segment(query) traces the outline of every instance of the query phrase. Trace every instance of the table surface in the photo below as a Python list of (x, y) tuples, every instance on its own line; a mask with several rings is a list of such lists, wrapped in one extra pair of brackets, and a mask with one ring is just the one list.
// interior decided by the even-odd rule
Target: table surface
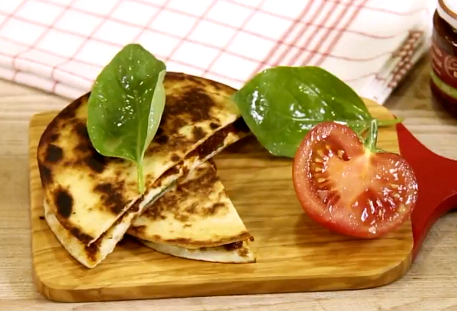
[[(406, 310), (434, 310), (457, 310), (457, 213), (453, 212), (440, 219), (431, 230), (419, 255), (407, 275), (392, 284), (380, 288), (356, 291), (349, 291), (220, 297), (132, 301), (122, 302), (68, 304), (58, 304), (45, 300), (35, 289), (32, 279), (30, 248), (27, 144), (29, 119), (33, 114), (52, 109), (60, 109), (68, 104), (68, 100), (32, 89), (0, 80), (0, 185), (0, 260), (0, 310), (45, 310), (49, 311), (84, 310), (128, 310), (195, 311), (222, 311), (243, 310), (248, 311), (291, 310), (353, 311)], [(431, 104), (428, 84), (429, 60), (425, 58), (420, 61), (397, 89), (385, 105), (398, 116), (406, 118), (404, 123), (413, 134), (432, 151), (457, 160), (457, 122)]]

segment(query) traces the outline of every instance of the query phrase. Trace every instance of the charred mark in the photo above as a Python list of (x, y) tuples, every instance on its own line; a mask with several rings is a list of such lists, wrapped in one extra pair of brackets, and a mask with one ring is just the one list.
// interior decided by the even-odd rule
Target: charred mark
[(59, 115), (62, 119), (71, 119), (75, 117), (76, 113), (76, 108), (80, 105), (78, 104), (73, 103), (71, 104), (60, 112)]
[(139, 211), (140, 207), (140, 202), (143, 200), (144, 196), (143, 194), (134, 204), (130, 207), (129, 212), (137, 213)]
[(67, 190), (60, 188), (60, 190), (59, 188), (55, 194), (54, 192), (54, 201), (57, 208), (57, 212), (63, 217), (68, 219), (71, 215), (73, 206), (73, 197), (69, 194)]
[(89, 137), (86, 124), (83, 123), (85, 122), (79, 121), (74, 125), (74, 127), (75, 131), (82, 141), (90, 141), (90, 137)]
[(199, 141), (205, 137), (205, 133), (201, 127), (195, 126), (194, 126), (192, 130), (192, 134), (195, 141)]
[(181, 158), (176, 154), (172, 154), (171, 159), (173, 162), (176, 162), (180, 160)]
[(120, 183), (115, 185), (110, 183), (102, 183), (97, 185), (94, 189), (94, 191), (100, 193), (103, 201), (103, 205), (109, 209), (113, 214), (118, 215), (124, 208), (128, 203), (122, 195), (123, 183)]
[(217, 129), (220, 125), (214, 122), (211, 122), (210, 124), (210, 128), (213, 130)]
[(207, 215), (213, 215), (217, 213), (217, 212), (223, 208), (227, 207), (226, 206), (225, 204), (221, 202), (216, 202), (218, 203), (214, 203), (210, 208), (204, 209), (204, 213)]
[(43, 216), (39, 216), (40, 221), (41, 220), (44, 220), (46, 218)]
[(51, 143), (52, 142), (55, 142), (57, 139), (58, 141), (59, 135), (58, 133), (55, 133), (51, 135), (49, 139)]
[(224, 90), (228, 93), (233, 93), (237, 90), (225, 84), (220, 83), (213, 80), (206, 79), (207, 83), (213, 87), (217, 90), (220, 91), (220, 90)]
[[(181, 96), (172, 96), (174, 95), (167, 96), (167, 102), (163, 114), (163, 120), (170, 120), (170, 122), (176, 122), (178, 120), (184, 121), (178, 117), (184, 114), (189, 116), (192, 122), (196, 122), (204, 120), (211, 120), (210, 111), (216, 104), (211, 97), (206, 94), (202, 89), (193, 87)], [(177, 130), (176, 126), (183, 124), (171, 123), (173, 132)]]
[(197, 210), (198, 206), (198, 203), (193, 203), (192, 205), (187, 207), (185, 210), (187, 213), (191, 214), (195, 214)]
[(228, 251), (231, 251), (236, 250), (242, 248), (243, 244), (243, 242), (241, 241), (236, 241), (238, 242), (235, 242), (228, 244), (222, 246)]
[(155, 142), (162, 145), (167, 143), (169, 139), (166, 135), (158, 135), (160, 136), (156, 136), (154, 139)]
[(84, 161), (89, 168), (93, 171), (97, 173), (102, 173), (107, 165), (107, 158), (97, 153), (92, 153), (92, 155), (84, 158)]
[(248, 126), (244, 120), (244, 119), (240, 117), (240, 118), (237, 119), (233, 124), (234, 127), (237, 132), (249, 133), (250, 131), (249, 127)]
[(172, 72), (166, 72), (166, 75), (164, 80), (167, 81), (167, 80), (184, 81), (186, 79), (187, 75), (182, 73)]
[(87, 244), (85, 247), (85, 252), (88, 258), (91, 262), (96, 262), (97, 260), (97, 254), (99, 250), (101, 243), (102, 238), (103, 236), (106, 232), (102, 235), (102, 236), (90, 245), (88, 246)]
[(180, 128), (185, 126), (187, 123), (186, 121), (178, 116), (176, 116), (174, 120), (172, 122), (172, 129), (175, 131)]
[(237, 250), (238, 255), (241, 257), (246, 257), (248, 254), (248, 249), (244, 247), (241, 247), (241, 248)]
[(234, 124), (231, 124), (216, 132), (207, 139), (193, 151), (190, 154), (190, 156), (198, 155), (202, 159), (206, 157), (223, 146), (225, 140), (229, 133), (237, 132)]
[(49, 144), (46, 150), (45, 159), (46, 162), (50, 162), (54, 163), (60, 161), (63, 157), (63, 151), (60, 147), (53, 144)]

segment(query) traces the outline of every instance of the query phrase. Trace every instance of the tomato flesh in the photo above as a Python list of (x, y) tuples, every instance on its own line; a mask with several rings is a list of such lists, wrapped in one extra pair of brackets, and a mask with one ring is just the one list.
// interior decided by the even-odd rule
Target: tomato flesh
[(382, 236), (392, 231), (401, 225), (409, 216), (416, 203), (418, 194), (417, 180), (411, 167), (400, 155), (386, 152), (375, 153), (365, 147), (357, 135), (347, 126), (333, 122), (325, 122), (317, 125), (309, 132), (300, 145), (294, 158), (293, 171), (293, 177), (294, 187), (303, 210), (313, 219), (331, 230), (343, 234), (361, 238), (373, 238)]

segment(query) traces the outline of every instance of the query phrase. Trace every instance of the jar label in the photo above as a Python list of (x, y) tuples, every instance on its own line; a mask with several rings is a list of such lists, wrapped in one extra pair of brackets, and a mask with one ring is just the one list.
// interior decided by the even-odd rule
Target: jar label
[(431, 48), (432, 62), (433, 73), (432, 78), (435, 83), (443, 92), (447, 93), (453, 90), (453, 95), (447, 94), (457, 99), (457, 57), (455, 57), (442, 50), (434, 41)]

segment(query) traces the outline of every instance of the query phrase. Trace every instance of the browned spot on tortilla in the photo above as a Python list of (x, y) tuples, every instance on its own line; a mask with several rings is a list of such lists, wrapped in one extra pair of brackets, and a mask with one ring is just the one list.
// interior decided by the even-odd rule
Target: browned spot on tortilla
[(39, 173), (40, 171), (40, 177), (43, 185), (46, 185), (52, 183), (53, 181), (52, 171), (46, 166), (44, 164), (38, 163)]
[(160, 134), (162, 135), (158, 135), (154, 138), (154, 142), (158, 142), (156, 143), (163, 145), (167, 143), (169, 139), (166, 135)]
[(204, 213), (207, 215), (212, 215), (217, 214), (220, 210), (228, 208), (227, 207), (224, 203), (220, 202), (216, 202), (218, 203), (213, 204), (210, 208), (204, 209)]
[(140, 199), (139, 197), (136, 202), (132, 205), (128, 211), (128, 212), (137, 213), (139, 211), (140, 207), (140, 202), (143, 200), (144, 196), (143, 194), (141, 197), (140, 195)]
[(192, 205), (185, 208), (185, 212), (189, 213), (190, 214), (194, 214), (196, 212), (198, 205), (198, 203), (193, 203)]
[(87, 166), (93, 171), (97, 173), (102, 173), (106, 167), (107, 163), (107, 158), (97, 153), (96, 153), (91, 156), (87, 156), (84, 160)]
[(82, 141), (90, 141), (90, 139), (87, 130), (86, 124), (82, 122), (78, 122), (74, 125), (74, 129), (76, 133)]
[(76, 161), (73, 165), (81, 165), (86, 166), (95, 173), (102, 173), (105, 169), (109, 162), (116, 162), (121, 163), (126, 161), (120, 158), (110, 157), (106, 157), (97, 152), (93, 146), (90, 140), (87, 132), (87, 128), (84, 123), (78, 121), (74, 128), (79, 137), (79, 143), (75, 146), (73, 150), (76, 156)]
[(201, 89), (197, 87), (192, 87), (187, 89), (185, 93), (178, 96), (171, 94), (167, 96), (165, 108), (163, 114), (162, 120), (164, 120), (164, 127), (170, 130), (169, 132), (176, 132), (176, 126), (187, 124), (187, 120), (194, 123), (205, 120), (212, 120), (212, 116), (210, 114), (211, 109), (216, 106), (216, 104), (213, 99), (209, 96)]
[(214, 122), (211, 122), (210, 124), (210, 128), (213, 130), (217, 129), (220, 125)]
[(162, 185), (166, 178), (172, 175), (175, 175), (180, 173), (180, 170), (183, 164), (183, 162), (182, 161), (177, 164), (173, 166), (167, 170), (157, 179), (152, 182), (151, 188), (156, 188), (162, 186)]
[(202, 159), (206, 157), (223, 146), (225, 140), (229, 133), (235, 133), (237, 132), (234, 124), (231, 124), (216, 132), (206, 140), (188, 155), (191, 156), (197, 155)]
[(202, 79), (194, 77), (194, 76), (189, 75), (185, 78), (188, 78), (186, 79), (193, 82), (193, 83), (202, 87), (206, 86), (205, 85), (202, 80)]
[(186, 80), (188, 76), (182, 73), (174, 72), (166, 72), (165, 81), (182, 81)]
[(51, 143), (52, 142), (55, 142), (57, 139), (58, 141), (59, 135), (58, 133), (55, 133), (51, 135), (49, 139)]
[(239, 241), (231, 243), (224, 245), (223, 244), (224, 249), (228, 250), (226, 251), (231, 251), (236, 250), (243, 247), (243, 243), (242, 241)]
[(66, 120), (74, 118), (76, 114), (76, 109), (80, 106), (79, 105), (71, 104), (70, 105), (63, 109), (59, 114), (59, 117), (60, 115), (61, 119)]
[(72, 213), (73, 203), (73, 198), (69, 192), (66, 189), (60, 188), (53, 193), (54, 199), (54, 203), (57, 209), (57, 213), (64, 218), (68, 218), (70, 217)]
[(241, 247), (241, 248), (237, 250), (238, 255), (241, 257), (247, 257), (247, 256), (249, 252), (247, 248), (245, 247)]
[(96, 185), (94, 188), (94, 192), (100, 193), (102, 202), (102, 205), (114, 214), (117, 215), (125, 208), (128, 203), (126, 199), (123, 195), (123, 182), (119, 182), (115, 184), (113, 183), (106, 182)]
[(173, 162), (176, 162), (180, 160), (180, 157), (176, 154), (172, 154), (171, 159)]
[(103, 237), (105, 233), (103, 233), (98, 239), (91, 244), (85, 246), (85, 252), (87, 257), (91, 263), (95, 263), (97, 260), (97, 254), (99, 254), (102, 238)]
[(40, 221), (41, 220), (44, 220), (46, 218), (43, 216), (39, 216)]
[(176, 118), (172, 121), (172, 127), (175, 129), (177, 129), (185, 126), (186, 125), (186, 121), (178, 117)]
[(142, 225), (140, 226), (136, 226), (138, 227), (132, 226), (128, 229), (130, 233), (131, 234), (135, 236), (140, 237), (144, 236), (146, 230), (146, 226)]
[(77, 238), (79, 240), (85, 244), (87, 244), (94, 239), (93, 238), (93, 237), (87, 234), (82, 232), (79, 228), (75, 227), (74, 227), (70, 229), (71, 234)]
[(192, 128), (192, 133), (194, 140), (195, 141), (199, 141), (205, 137), (205, 133), (201, 127), (196, 126)]
[(63, 151), (60, 147), (53, 144), (49, 144), (46, 149), (45, 160), (47, 162), (55, 163), (56, 162), (60, 161), (63, 157)]

